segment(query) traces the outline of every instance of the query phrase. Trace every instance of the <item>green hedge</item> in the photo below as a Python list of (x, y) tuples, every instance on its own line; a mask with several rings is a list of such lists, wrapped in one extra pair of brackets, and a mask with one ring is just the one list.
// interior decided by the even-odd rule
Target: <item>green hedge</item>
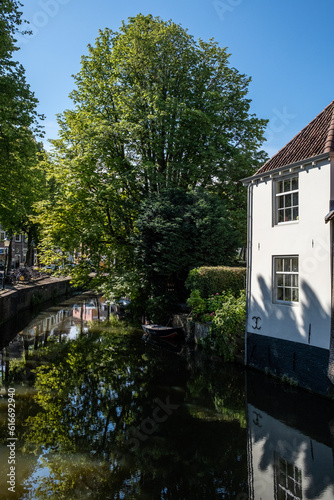
[(246, 268), (240, 267), (235, 267), (219, 266), (217, 267), (203, 267), (192, 269), (189, 273), (186, 283), (187, 289), (188, 287), (191, 291), (198, 289), (202, 298), (207, 298), (214, 294), (229, 291), (233, 293), (233, 295), (238, 296), (240, 291), (241, 290), (245, 289), (246, 283)]

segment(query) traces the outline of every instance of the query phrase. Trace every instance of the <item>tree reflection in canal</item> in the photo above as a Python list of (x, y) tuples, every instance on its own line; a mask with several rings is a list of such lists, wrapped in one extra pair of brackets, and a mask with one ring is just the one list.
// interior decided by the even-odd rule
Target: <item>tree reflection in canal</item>
[[(247, 370), (245, 385), (244, 369), (205, 359), (199, 352), (183, 347), (181, 352), (172, 352), (146, 345), (141, 339), (141, 332), (116, 322), (104, 322), (90, 326), (76, 321), (72, 314), (73, 301), (45, 312), (24, 328), (18, 322), (20, 334), (9, 344), (1, 343), (2, 385), (0, 403), (0, 492), (7, 492), (8, 457), (7, 400), (8, 388), (15, 387), (16, 403), (16, 494), (0, 498), (37, 499), (161, 499), (288, 500), (332, 500), (334, 496), (334, 403), (295, 388), (285, 387), (278, 381), (259, 373)], [(11, 338), (8, 327), (5, 332), (0, 330), (0, 339)]]
[[(145, 346), (140, 332), (120, 325), (102, 323), (73, 339), (50, 335), (47, 344), (40, 349), (26, 351), (21, 359), (12, 364), (9, 373), (9, 386), (17, 385), (20, 411), (17, 416), (18, 462), (24, 463), (31, 457), (30, 468), (22, 465), (17, 487), (19, 498), (110, 498), (191, 499), (237, 498), (247, 491), (247, 467), (244, 388), (242, 372), (232, 367), (219, 366), (219, 370), (187, 350), (181, 355)], [(32, 370), (32, 377), (22, 380), (22, 366)], [(6, 442), (5, 423), (2, 434), (4, 446)]]

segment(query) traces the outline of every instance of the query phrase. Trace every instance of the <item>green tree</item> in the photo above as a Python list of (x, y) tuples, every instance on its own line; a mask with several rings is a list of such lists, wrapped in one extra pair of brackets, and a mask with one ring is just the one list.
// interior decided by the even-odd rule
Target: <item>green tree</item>
[(21, 231), (30, 231), (33, 225), (31, 218), (33, 204), (36, 199), (36, 193), (41, 193), (40, 184), (42, 174), (37, 168), (39, 154), (42, 148), (35, 138), (41, 135), (40, 119), (43, 117), (37, 114), (36, 107), (38, 102), (26, 81), (24, 67), (12, 58), (17, 50), (15, 35), (20, 29), (23, 23), (19, 9), (22, 4), (16, 0), (5, 0), (0, 3), (0, 162), (2, 166), (0, 173), (1, 194), (0, 199), (0, 223), (10, 234)]
[[(249, 113), (250, 102), (247, 96), (250, 79), (229, 66), (229, 54), (214, 41), (197, 41), (182, 27), (172, 22), (140, 14), (123, 23), (118, 33), (108, 29), (101, 31), (94, 47), (90, 45), (88, 55), (83, 57), (81, 70), (75, 77), (76, 88), (71, 94), (74, 107), (59, 116), (59, 138), (53, 142), (55, 150), (51, 160), (50, 173), (57, 185), (55, 199), (41, 208), (41, 219), (44, 225), (44, 247), (50, 249), (58, 247), (70, 252), (79, 247), (93, 261), (104, 260), (128, 269), (132, 251), (130, 240), (142, 201), (146, 197), (169, 188), (181, 188), (186, 192), (199, 187), (216, 191), (228, 201), (231, 214), (239, 200), (235, 185), (237, 172), (238, 178), (246, 176), (258, 161), (258, 150), (263, 139), (263, 130), (266, 123)], [(243, 216), (246, 208), (243, 194)]]
[[(136, 222), (136, 231), (133, 239), (138, 267), (146, 277), (149, 286), (147, 292), (152, 297), (169, 295), (175, 300), (186, 300), (185, 282), (190, 269), (205, 264), (214, 266), (220, 263), (229, 264), (233, 261), (238, 240), (229, 222), (224, 204), (219, 197), (201, 190), (185, 193), (181, 188), (165, 190), (160, 193), (154, 193), (142, 204), (139, 216)], [(155, 300), (154, 307), (158, 308)], [(166, 303), (162, 306), (166, 309)]]

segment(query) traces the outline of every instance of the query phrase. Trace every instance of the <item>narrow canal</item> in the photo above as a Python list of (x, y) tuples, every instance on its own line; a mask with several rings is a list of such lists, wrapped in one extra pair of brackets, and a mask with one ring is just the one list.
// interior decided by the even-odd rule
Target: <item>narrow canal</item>
[[(334, 403), (292, 387), (284, 387), (265, 375), (207, 358), (198, 350), (188, 346), (151, 345), (144, 342), (140, 331), (113, 320), (107, 321), (102, 307), (98, 311), (88, 296), (73, 298), (43, 311), (33, 319), (27, 313), (0, 328), (1, 371), (0, 425), (0, 499), (140, 499), (211, 500), (215, 499), (256, 500), (334, 500)], [(98, 316), (101, 321), (94, 326), (86, 321)]]

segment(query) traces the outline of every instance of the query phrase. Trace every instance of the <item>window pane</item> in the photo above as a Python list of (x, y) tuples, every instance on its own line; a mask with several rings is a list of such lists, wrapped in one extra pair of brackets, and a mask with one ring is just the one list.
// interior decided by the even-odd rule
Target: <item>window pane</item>
[(294, 493), (295, 488), (295, 484), (293, 478), (289, 477), (288, 478), (288, 489), (289, 489), (291, 493), (292, 492)]
[(301, 485), (297, 484), (299, 485), (296, 485), (296, 490), (295, 492), (297, 499), (302, 499), (302, 490)]
[(285, 491), (281, 488), (279, 488), (278, 491), (277, 500), (286, 500), (286, 496)]
[(298, 220), (299, 218), (299, 212), (298, 208), (293, 208), (293, 220)]
[(285, 295), (284, 300), (287, 301), (291, 302), (292, 298), (291, 289), (289, 288), (285, 288)]
[(298, 287), (298, 275), (292, 275), (292, 286), (294, 287)]
[[(287, 462), (287, 474), (290, 478), (292, 477), (293, 479), (294, 475), (294, 466), (291, 462)], [(290, 488), (291, 483), (290, 482), (290, 486), (288, 482), (288, 486), (291, 490), (293, 488)]]
[(292, 263), (292, 269), (290, 269), (294, 272), (298, 272), (298, 257), (297, 259), (296, 257), (291, 259)]
[(284, 299), (283, 288), (278, 287), (277, 290), (277, 300), (282, 300)]
[(286, 283), (284, 283), (286, 287), (291, 287), (292, 285), (292, 276), (290, 275), (284, 275), (284, 282)]
[(281, 196), (277, 197), (277, 203), (278, 209), (284, 208), (284, 196)]
[[(286, 179), (282, 181), (276, 181), (276, 223), (277, 224), (284, 222), (288, 222), (295, 221), (299, 219), (299, 214), (298, 210), (299, 202), (299, 196), (298, 187), (299, 183), (298, 176)], [(278, 211), (284, 209), (286, 209), (284, 213), (284, 220), (282, 220), (282, 216)], [(290, 208), (292, 210), (286, 210)]]
[(291, 272), (292, 268), (291, 270), (291, 259), (289, 258), (284, 258), (284, 272)]
[(280, 286), (284, 286), (284, 275), (280, 274), (277, 277), (277, 285)]
[(277, 258), (276, 261), (276, 271), (279, 272), (283, 271), (283, 259), (279, 258)]
[(292, 198), (293, 196), (293, 206), (298, 206), (298, 191), (297, 193), (293, 193)]
[(294, 302), (298, 302), (299, 300), (299, 293), (298, 289), (293, 289), (292, 292), (292, 301)]
[(285, 222), (291, 221), (291, 210), (289, 209), (287, 209), (284, 211), (285, 215)]
[(298, 189), (298, 177), (294, 177), (293, 179), (292, 177), (292, 190), (294, 190)]
[(278, 213), (278, 222), (284, 222), (284, 210), (279, 210)]

